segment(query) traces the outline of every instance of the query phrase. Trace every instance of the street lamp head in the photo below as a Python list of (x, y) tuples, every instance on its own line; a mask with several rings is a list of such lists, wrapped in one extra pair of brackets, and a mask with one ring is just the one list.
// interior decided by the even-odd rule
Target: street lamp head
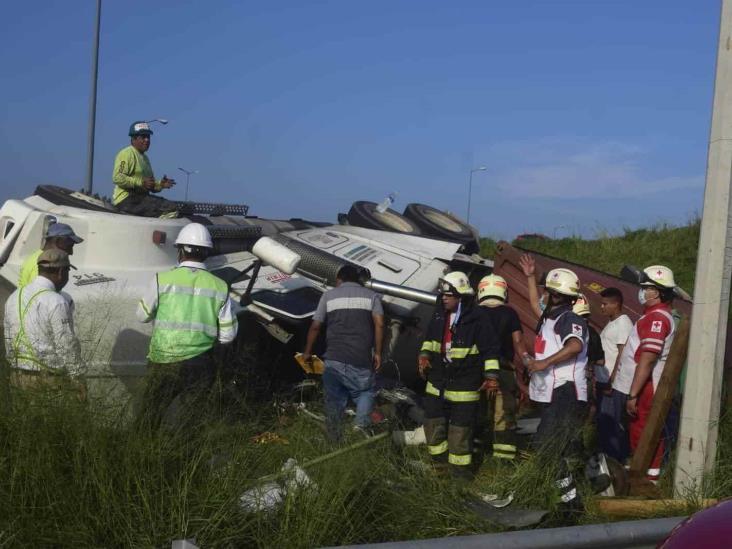
[(167, 119), (157, 118), (155, 119), (154, 119), (146, 121), (148, 123), (157, 122), (163, 125), (167, 125), (168, 124), (168, 120)]

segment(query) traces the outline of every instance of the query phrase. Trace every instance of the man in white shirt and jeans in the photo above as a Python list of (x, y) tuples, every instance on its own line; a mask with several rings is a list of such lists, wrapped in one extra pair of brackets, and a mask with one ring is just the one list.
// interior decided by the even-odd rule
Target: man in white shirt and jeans
[(596, 365), (595, 370), (597, 402), (597, 411), (596, 418), (598, 434), (598, 443), (600, 451), (622, 463), (627, 459), (629, 451), (628, 444), (628, 434), (624, 424), (624, 418), (627, 395), (611, 388), (619, 355), (628, 338), (633, 327), (632, 322), (628, 316), (622, 313), (623, 295), (619, 289), (612, 287), (604, 289), (601, 293), (601, 312), (610, 319), (600, 334), (605, 360), (604, 365)]
[(11, 372), (11, 384), (22, 388), (46, 383), (56, 375), (66, 373), (77, 376), (80, 366), (80, 345), (75, 333), (72, 315), (72, 306), (69, 300), (60, 293), (68, 281), (71, 266), (67, 252), (57, 249), (50, 249), (42, 252), (37, 261), (39, 274), (27, 286), (15, 290), (9, 297), (5, 305), (4, 318), (4, 333), (6, 353)]

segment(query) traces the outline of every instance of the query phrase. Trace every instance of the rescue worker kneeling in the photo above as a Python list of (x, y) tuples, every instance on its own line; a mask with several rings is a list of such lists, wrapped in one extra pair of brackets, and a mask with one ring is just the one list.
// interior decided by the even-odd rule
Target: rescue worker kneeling
[(418, 365), (419, 375), (427, 380), (424, 402), (425, 416), (424, 427), (429, 453), (436, 462), (449, 462), (454, 475), (464, 478), (472, 477), (473, 438), (481, 390), (495, 392), (498, 388), (498, 344), (490, 324), (485, 323), (474, 301), (474, 292), (466, 275), (460, 271), (448, 274), (438, 282), (441, 301), (428, 327), (425, 341), (422, 345)]
[(214, 246), (207, 228), (197, 223), (190, 223), (181, 230), (175, 243), (178, 248), (179, 266), (169, 271), (158, 273), (138, 306), (137, 317), (142, 322), (154, 322), (148, 355), (149, 369), (142, 419), (149, 421), (152, 427), (157, 427), (161, 421), (171, 426), (179, 426), (183, 419), (181, 413), (192, 414), (199, 412), (191, 406), (185, 406), (182, 401), (195, 398), (210, 388), (215, 376), (213, 349), (216, 342), (226, 344), (233, 341), (237, 333), (238, 326), (226, 282), (207, 271), (204, 261)]

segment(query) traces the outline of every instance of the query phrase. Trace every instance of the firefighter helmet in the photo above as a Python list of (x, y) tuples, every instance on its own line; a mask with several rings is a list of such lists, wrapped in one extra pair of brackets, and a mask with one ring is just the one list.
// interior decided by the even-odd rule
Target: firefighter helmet
[(563, 268), (556, 268), (548, 272), (546, 278), (545, 286), (547, 290), (571, 297), (578, 297), (580, 290), (580, 281), (576, 274), (571, 270)]
[(498, 275), (493, 274), (483, 277), (480, 281), (478, 287), (478, 299), (481, 303), (484, 299), (491, 298), (497, 298), (504, 302), (506, 301), (507, 295), (507, 283), (505, 279)]
[(449, 293), (453, 293), (462, 296), (469, 296), (474, 295), (474, 291), (470, 284), (469, 280), (466, 274), (462, 272), (457, 271), (446, 274), (438, 280), (438, 286), (440, 293), (444, 294)]

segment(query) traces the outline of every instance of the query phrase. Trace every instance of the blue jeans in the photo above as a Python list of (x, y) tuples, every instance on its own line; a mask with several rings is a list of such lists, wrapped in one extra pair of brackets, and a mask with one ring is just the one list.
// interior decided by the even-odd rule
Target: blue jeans
[(612, 388), (611, 395), (603, 395), (598, 403), (596, 415), (599, 450), (623, 464), (630, 454), (627, 425), (625, 415), (625, 409), (628, 396)]
[(370, 368), (363, 368), (332, 360), (326, 360), (323, 376), (323, 383), (325, 394), (326, 422), (329, 439), (336, 440), (340, 439), (341, 433), (341, 420), (349, 398), (356, 404), (356, 415), (355, 424), (360, 427), (366, 427), (371, 425), (370, 414), (373, 408), (374, 396), (374, 374)]

